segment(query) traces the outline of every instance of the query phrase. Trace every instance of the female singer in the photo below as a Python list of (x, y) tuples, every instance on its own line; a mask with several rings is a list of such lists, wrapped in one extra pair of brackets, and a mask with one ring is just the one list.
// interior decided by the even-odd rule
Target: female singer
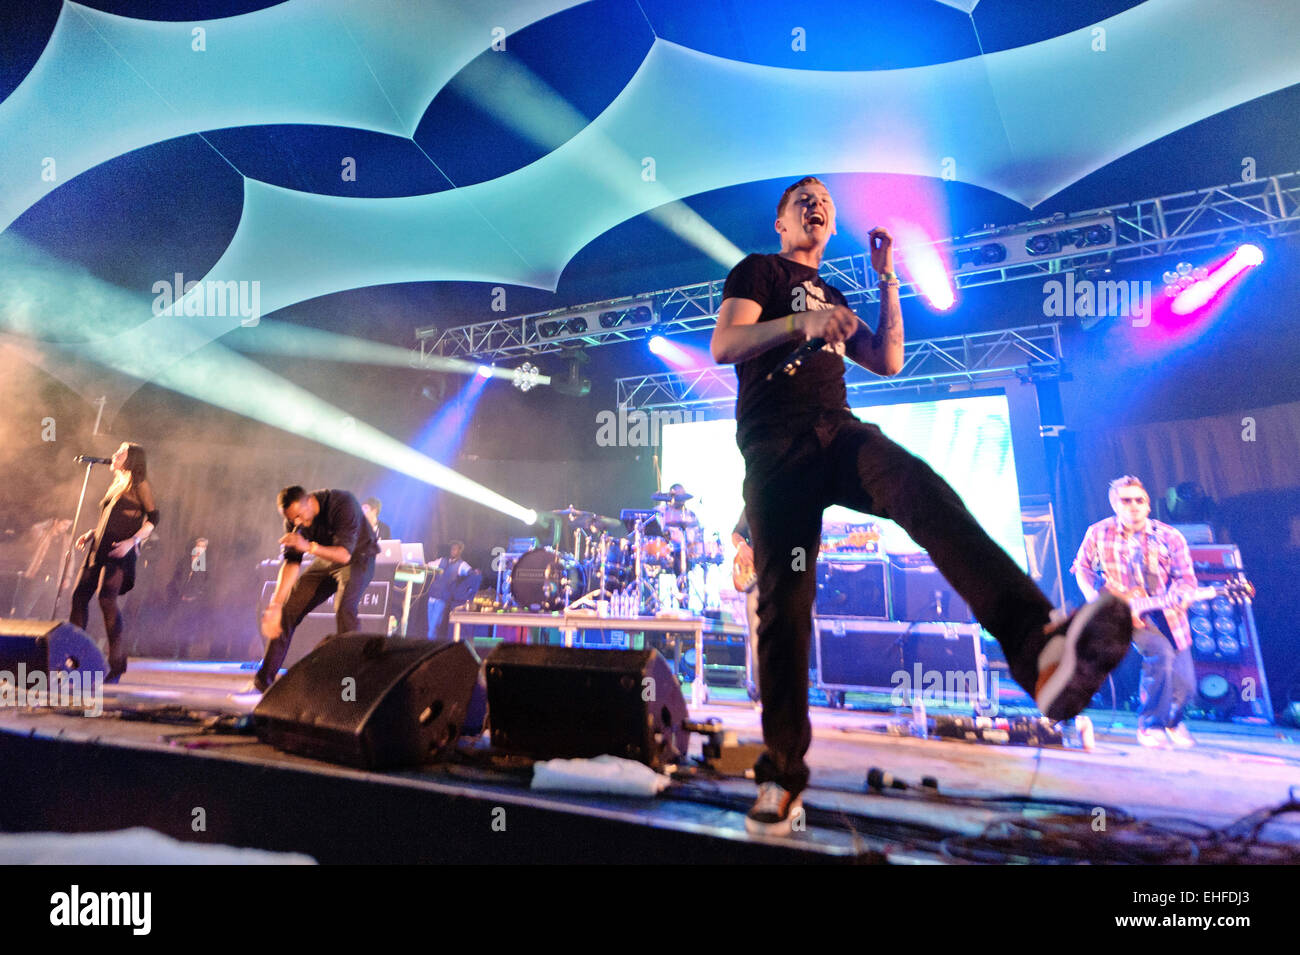
[(100, 505), (101, 511), (97, 527), (77, 539), (78, 550), (90, 545), (73, 594), (70, 622), (84, 630), (87, 626), (89, 600), (97, 589), (109, 646), (107, 682), (116, 683), (127, 667), (127, 655), (122, 640), (122, 617), (117, 605), (117, 597), (130, 591), (134, 585), (137, 547), (153, 532), (159, 518), (151, 486), (148, 481), (144, 448), (125, 441), (111, 457), (111, 467), (116, 473)]

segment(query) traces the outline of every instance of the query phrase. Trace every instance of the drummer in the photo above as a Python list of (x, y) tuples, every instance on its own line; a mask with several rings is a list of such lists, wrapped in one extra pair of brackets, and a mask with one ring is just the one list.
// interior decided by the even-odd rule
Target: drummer
[[(687, 492), (682, 484), (676, 483), (670, 487), (667, 497), (658, 507), (666, 535), (679, 549), (688, 543), (694, 543), (701, 540), (701, 532), (696, 513), (685, 506), (685, 502), (695, 497)], [(669, 526), (674, 523), (685, 524), (687, 527)]]

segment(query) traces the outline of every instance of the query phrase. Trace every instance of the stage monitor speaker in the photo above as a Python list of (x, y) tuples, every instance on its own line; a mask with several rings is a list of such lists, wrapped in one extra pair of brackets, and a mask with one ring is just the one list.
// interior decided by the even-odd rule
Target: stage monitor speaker
[(102, 652), (94, 641), (81, 629), (69, 623), (61, 621), (21, 619), (0, 619), (0, 670), (15, 674), (20, 663), (24, 665), (27, 672), (42, 671), (47, 673), (59, 671), (107, 672), (108, 667)]
[(486, 668), (492, 746), (504, 752), (540, 759), (561, 758), (588, 758), (608, 754), (635, 760), (656, 768), (685, 759), (690, 734), (682, 727), (688, 715), (681, 689), (666, 660), (656, 650), (620, 650), (501, 644), (487, 657)]
[(369, 770), (420, 766), (454, 743), (465, 726), (480, 665), (472, 649), (464, 643), (434, 643), (350, 634), (329, 638), (272, 685), (254, 711), (259, 737), (270, 745), (289, 752)]

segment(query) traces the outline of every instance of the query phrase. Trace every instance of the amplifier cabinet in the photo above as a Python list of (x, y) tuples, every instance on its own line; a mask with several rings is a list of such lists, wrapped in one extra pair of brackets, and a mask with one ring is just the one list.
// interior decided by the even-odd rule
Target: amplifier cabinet
[(875, 619), (886, 620), (890, 619), (890, 581), (888, 571), (888, 560), (882, 556), (859, 554), (839, 554), (820, 557), (817, 562), (817, 591), (814, 610), (816, 616)]
[[(1247, 723), (1273, 723), (1274, 717), (1251, 601), (1235, 602), (1221, 596), (1193, 604), (1189, 609), (1188, 618), (1193, 640), (1192, 652), (1197, 691), (1188, 705), (1189, 717)], [(1203, 544), (1189, 546), (1198, 585), (1233, 582), (1243, 570), (1239, 548), (1231, 544)]]
[(982, 628), (977, 625), (954, 623), (911, 623), (856, 619), (814, 619), (814, 650), (820, 688), (827, 690), (893, 692), (899, 689), (905, 702), (914, 690), (925, 699), (942, 699), (957, 703), (988, 700), (987, 662), (982, 649)]
[(912, 622), (950, 622), (975, 623), (975, 619), (968, 605), (956, 592), (925, 553), (911, 554), (895, 554), (890, 556), (891, 606), (893, 620)]

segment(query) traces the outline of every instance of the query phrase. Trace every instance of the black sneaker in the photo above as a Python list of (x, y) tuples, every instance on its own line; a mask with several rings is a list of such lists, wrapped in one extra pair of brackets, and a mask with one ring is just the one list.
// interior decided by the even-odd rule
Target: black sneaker
[(1065, 617), (1049, 625), (1045, 632), (1047, 641), (1038, 658), (1039, 675), (1035, 691), (1035, 699), (1040, 711), (1053, 722), (1072, 718), (1084, 709), (1109, 675), (1120, 663), (1127, 653), (1132, 634), (1132, 617), (1126, 600), (1104, 591), (1097, 598)]
[(747, 813), (745, 823), (747, 832), (756, 835), (782, 836), (791, 834), (795, 819), (802, 820), (803, 810), (800, 795), (792, 794), (775, 782), (768, 782), (760, 784), (757, 800)]

